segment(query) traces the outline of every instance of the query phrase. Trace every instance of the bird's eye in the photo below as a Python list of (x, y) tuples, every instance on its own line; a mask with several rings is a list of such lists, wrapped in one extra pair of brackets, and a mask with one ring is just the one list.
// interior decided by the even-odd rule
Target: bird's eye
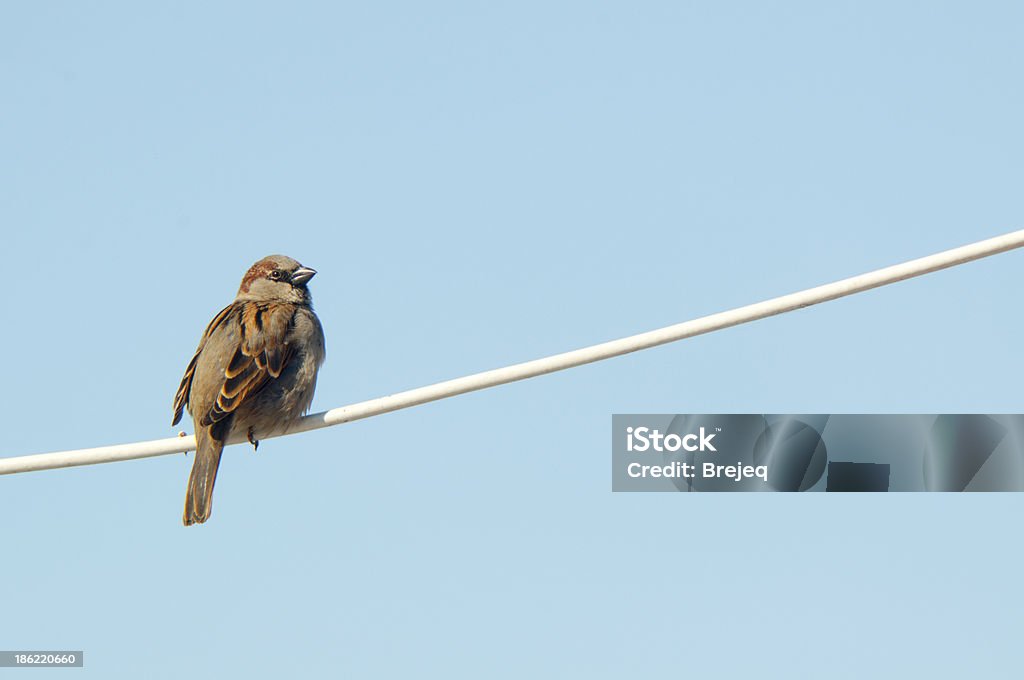
[(280, 281), (282, 278), (282, 271), (274, 269), (270, 272), (268, 276), (270, 280), (275, 281)]

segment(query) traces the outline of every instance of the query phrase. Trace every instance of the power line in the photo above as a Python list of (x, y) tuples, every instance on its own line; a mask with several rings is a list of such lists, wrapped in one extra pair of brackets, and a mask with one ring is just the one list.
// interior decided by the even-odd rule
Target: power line
[[(750, 322), (872, 289), (1018, 248), (1024, 246), (1024, 229), (820, 286), (659, 329), (539, 359), (442, 382), (310, 415), (298, 422), (287, 434), (293, 434), (354, 421), (458, 395), (559, 371)], [(15, 457), (0, 458), (0, 474), (6, 474), (128, 460), (182, 452), (196, 449), (194, 435), (126, 444)], [(260, 435), (270, 439), (279, 435)]]

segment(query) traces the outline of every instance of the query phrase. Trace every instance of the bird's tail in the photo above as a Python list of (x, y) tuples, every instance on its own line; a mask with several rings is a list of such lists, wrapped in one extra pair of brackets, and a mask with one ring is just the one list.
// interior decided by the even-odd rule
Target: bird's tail
[(197, 451), (189, 480), (185, 502), (183, 521), (186, 526), (205, 522), (211, 514), (212, 496), (224, 444), (210, 435), (209, 428), (198, 427), (196, 432), (197, 442)]

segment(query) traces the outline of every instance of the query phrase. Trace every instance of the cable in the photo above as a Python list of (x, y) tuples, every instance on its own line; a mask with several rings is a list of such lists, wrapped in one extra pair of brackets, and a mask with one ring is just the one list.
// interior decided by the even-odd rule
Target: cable
[[(618, 356), (776, 315), (894, 283), (1024, 246), (1024, 229), (813, 288), (655, 330), (539, 359), (417, 388), (307, 416), (294, 425), (286, 434), (293, 434), (354, 421), (466, 393), (538, 376)], [(13, 457), (0, 458), (0, 475), (136, 459), (195, 450), (194, 435), (95, 448)], [(260, 439), (283, 435), (260, 435)]]

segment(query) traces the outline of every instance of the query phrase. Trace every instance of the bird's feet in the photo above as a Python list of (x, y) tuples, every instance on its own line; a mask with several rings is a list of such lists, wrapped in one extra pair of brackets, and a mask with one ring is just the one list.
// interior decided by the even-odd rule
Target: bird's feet
[(258, 450), (259, 440), (255, 439), (253, 427), (249, 427), (247, 433), (247, 438), (249, 442), (253, 447), (255, 453)]

